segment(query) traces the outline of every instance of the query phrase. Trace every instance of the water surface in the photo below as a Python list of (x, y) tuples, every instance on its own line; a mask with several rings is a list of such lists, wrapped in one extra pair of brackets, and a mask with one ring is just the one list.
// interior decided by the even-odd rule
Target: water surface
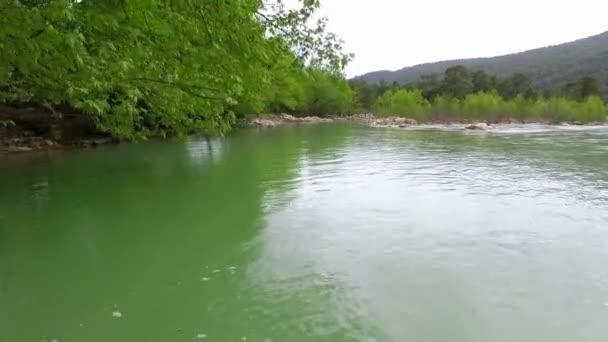
[(595, 342), (608, 339), (608, 129), (601, 127), (502, 126), (497, 131), (468, 133), (453, 127), (416, 130), (366, 128), (347, 125), (287, 126), (267, 131), (242, 131), (223, 139), (182, 143), (149, 143), (107, 147), (92, 150), (0, 156), (0, 341), (261, 341), (393, 341), (510, 342), (514, 341)]

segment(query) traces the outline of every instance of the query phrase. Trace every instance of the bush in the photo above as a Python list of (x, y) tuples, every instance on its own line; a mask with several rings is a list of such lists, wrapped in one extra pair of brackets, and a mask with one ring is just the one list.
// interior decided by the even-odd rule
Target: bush
[(488, 93), (481, 92), (474, 94), (470, 94), (466, 96), (462, 104), (462, 111), (466, 118), (476, 120), (497, 121), (497, 118), (501, 117), (504, 113), (508, 111), (508, 107), (504, 100), (495, 92)]
[(430, 107), (429, 103), (422, 95), (420, 90), (410, 90), (402, 89), (395, 91), (389, 91), (380, 96), (376, 102), (374, 108), (377, 115), (384, 116), (406, 116), (421, 121), (427, 120)]
[(546, 99), (527, 99), (521, 94), (510, 100), (505, 100), (496, 92), (480, 92), (468, 95), (462, 100), (455, 98), (443, 96), (436, 97), (431, 104), (423, 98), (419, 90), (402, 90), (388, 91), (378, 98), (374, 107), (377, 115), (382, 116), (405, 116), (413, 118), (419, 121), (434, 120), (449, 121), (476, 121), (501, 122), (509, 120), (531, 121), (568, 122), (588, 123), (605, 121), (608, 115), (608, 108), (600, 97), (593, 96), (589, 97), (581, 102), (562, 97), (557, 97)]

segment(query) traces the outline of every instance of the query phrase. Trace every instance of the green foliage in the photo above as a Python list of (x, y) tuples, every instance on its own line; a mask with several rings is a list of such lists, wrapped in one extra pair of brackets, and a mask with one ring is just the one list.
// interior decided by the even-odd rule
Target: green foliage
[(608, 108), (602, 99), (598, 96), (589, 96), (584, 102), (580, 103), (577, 113), (573, 119), (578, 120), (584, 123), (591, 122), (601, 122), (605, 121), (608, 117)]
[(470, 94), (466, 96), (462, 103), (461, 110), (466, 117), (477, 120), (493, 120), (495, 115), (504, 112), (505, 104), (502, 98), (495, 92), (490, 93), (478, 92), (480, 93)]
[(501, 122), (510, 120), (523, 121), (570, 122), (581, 123), (604, 122), (608, 115), (608, 108), (600, 97), (592, 96), (581, 102), (561, 97), (532, 99), (527, 99), (521, 95), (509, 100), (505, 100), (496, 92), (481, 92), (467, 95), (464, 99), (460, 100), (454, 97), (440, 96), (430, 103), (422, 96), (420, 90), (403, 90), (389, 91), (378, 98), (375, 107), (376, 114), (382, 116), (401, 116), (410, 117), (420, 121), (428, 120), (454, 122), (471, 121)]
[(355, 94), (354, 103), (353, 105), (356, 110), (360, 112), (368, 110), (373, 107), (374, 103), (379, 95), (378, 92), (378, 88), (374, 85), (361, 80), (350, 80), (349, 83)]
[(426, 120), (429, 109), (430, 108), (429, 103), (422, 95), (421, 91), (416, 89), (412, 90), (400, 89), (402, 90), (389, 91), (380, 96), (376, 102), (374, 107), (376, 115), (385, 116), (406, 116), (421, 121)]
[(592, 96), (602, 96), (602, 84), (598, 79), (594, 77), (587, 76), (580, 79), (575, 82), (568, 83), (563, 86), (562, 87), (559, 92), (564, 96), (577, 99), (578, 100), (582, 100)]
[(601, 97), (602, 95), (602, 84), (596, 77), (586, 76), (579, 80), (581, 93), (580, 94), (581, 98), (587, 98), (592, 96), (596, 96)]
[(0, 120), (0, 127), (6, 128), (15, 126), (15, 122), (11, 120)]
[(462, 99), (468, 95), (483, 92), (488, 92), (495, 91), (505, 99), (512, 99), (519, 95), (526, 94), (527, 99), (535, 96), (530, 80), (526, 75), (515, 73), (508, 77), (500, 78), (486, 74), (483, 70), (477, 70), (472, 72), (465, 67), (459, 65), (447, 69), (442, 79), (437, 74), (429, 75), (423, 75), (420, 82), (415, 85), (422, 90), (426, 98), (430, 100), (440, 95)]
[(508, 77), (502, 78), (489, 75), (482, 70), (472, 71), (463, 66), (454, 66), (446, 70), (443, 76), (435, 74), (422, 75), (418, 83), (401, 86), (394, 84), (390, 88), (385, 81), (378, 84), (369, 84), (360, 79), (351, 81), (351, 85), (359, 92), (365, 93), (368, 98), (361, 102), (368, 106), (363, 108), (371, 108), (369, 97), (373, 95), (379, 96), (389, 89), (410, 88), (408, 89), (417, 88), (421, 90), (423, 95), (427, 100), (432, 101), (436, 98), (442, 96), (463, 99), (468, 95), (483, 92), (490, 92), (494, 91), (506, 99), (512, 99), (520, 95), (528, 99), (532, 99), (537, 97), (536, 91), (532, 88), (530, 80), (526, 75), (516, 73)]
[[(229, 130), (234, 121), (234, 113), (254, 113), (277, 108), (297, 109), (309, 95), (311, 79), (303, 70), (303, 65), (309, 65), (310, 70), (337, 81), (323, 84), (326, 88), (332, 85), (343, 87), (344, 81), (339, 73), (352, 56), (343, 52), (338, 37), (325, 31), (325, 20), (310, 24), (320, 1), (303, 0), (299, 9), (286, 10), (279, 1), (242, 0), (238, 1), (210, 0), (201, 1), (185, 0), (160, 1), (137, 0), (30, 0), (26, 1), (6, 0), (0, 6), (0, 103), (36, 103), (50, 106), (67, 105), (94, 116), (100, 128), (117, 136), (131, 138), (148, 135), (161, 135), (199, 131), (221, 134)], [(336, 105), (333, 98), (330, 110), (344, 110), (343, 104)]]
[(442, 95), (443, 90), (442, 81), (439, 76), (440, 75), (434, 74), (430, 74), (428, 75), (422, 75), (420, 80), (417, 85), (418, 88), (421, 89), (423, 96), (428, 99), (431, 100), (435, 99), (438, 96)]
[(543, 115), (546, 120), (558, 122), (561, 121), (568, 121), (582, 123), (598, 122), (605, 121), (608, 115), (608, 109), (601, 98), (594, 96), (592, 96), (581, 102), (569, 100), (565, 98), (553, 98), (546, 100), (545, 109)]
[[(526, 75), (515, 73), (507, 77), (491, 76), (480, 70), (471, 72), (464, 66), (456, 66), (448, 69), (443, 77), (435, 74), (424, 75), (418, 84), (402, 86), (400, 90), (388, 90), (384, 93), (378, 93), (386, 86), (386, 82), (376, 85), (366, 83), (359, 79), (350, 82), (356, 92), (366, 91), (368, 102), (372, 94), (380, 94), (372, 107), (378, 115), (398, 115), (409, 116), (421, 121), (426, 119), (445, 121), (483, 120), (490, 122), (499, 122), (507, 120), (561, 122), (565, 121), (586, 123), (604, 121), (608, 111), (600, 96), (601, 92), (600, 82), (592, 77), (583, 77), (579, 81), (566, 85), (562, 90), (546, 94), (545, 98), (540, 98)], [(425, 105), (423, 101), (425, 99), (429, 102)], [(424, 98), (417, 98), (418, 94)]]
[(481, 70), (477, 70), (472, 73), (472, 83), (473, 85), (472, 92), (487, 92), (496, 89), (497, 81), (497, 77), (488, 75), (485, 71)]
[(317, 70), (311, 70), (307, 84), (306, 95), (306, 99), (298, 109), (300, 113), (309, 113), (314, 115), (341, 114), (346, 114), (351, 112), (354, 101), (355, 94), (350, 87), (347, 81), (338, 75), (334, 75)]
[(471, 74), (469, 70), (463, 66), (459, 65), (448, 68), (445, 72), (444, 78), (442, 83), (441, 88), (442, 93), (448, 96), (462, 99), (468, 94), (472, 92), (473, 88), (473, 84)]
[(506, 99), (512, 99), (519, 95), (524, 94), (532, 87), (530, 79), (526, 75), (519, 73), (515, 73), (508, 77), (503, 79), (499, 79), (496, 85), (496, 89), (501, 96)]
[(269, 71), (266, 82), (260, 77), (259, 84), (260, 89), (255, 93), (263, 96), (258, 97), (259, 102), (255, 103), (250, 100), (241, 100), (233, 109), (240, 117), (247, 114), (270, 113), (289, 113), (297, 115), (316, 115), (320, 116), (348, 114), (352, 112), (355, 101), (355, 93), (345, 79), (340, 74), (334, 74), (318, 68), (307, 68), (303, 69), (292, 64), (281, 66), (279, 61), (278, 64)]
[(436, 117), (454, 117), (461, 114), (461, 109), (462, 105), (461, 100), (451, 97), (443, 96), (439, 96), (432, 102), (431, 113)]

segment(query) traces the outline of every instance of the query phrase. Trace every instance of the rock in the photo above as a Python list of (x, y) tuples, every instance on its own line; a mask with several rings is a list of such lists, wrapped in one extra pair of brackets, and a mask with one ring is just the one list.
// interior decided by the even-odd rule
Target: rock
[(313, 123), (330, 123), (334, 121), (331, 119), (325, 118), (321, 118), (317, 116), (309, 116), (298, 119), (300, 122)]
[(399, 117), (395, 117), (397, 118), (392, 118), (392, 121), (397, 124), (413, 125), (417, 124), (417, 121), (413, 119), (409, 118)]
[(334, 122), (334, 120), (329, 118), (321, 118), (317, 116), (296, 117), (292, 115), (283, 113), (279, 116), (282, 121), (292, 123), (327, 123)]
[(80, 145), (84, 146), (85, 147), (95, 147), (97, 146), (109, 144), (113, 142), (113, 139), (109, 137), (105, 137), (103, 138), (91, 139), (87, 139), (80, 141)]
[(285, 123), (330, 123), (335, 121), (331, 118), (323, 118), (316, 116), (296, 117), (290, 114), (282, 113), (284, 114), (276, 115), (268, 114), (249, 122), (257, 127), (270, 128)]
[(284, 113), (283, 112), (280, 116), (281, 120), (289, 122), (294, 122), (301, 121), (300, 118), (298, 118), (292, 115)]
[(23, 144), (24, 142), (26, 145), (28, 141), (29, 143), (29, 138), (12, 138), (7, 140), (8, 144), (14, 145)]
[(58, 140), (62, 139), (63, 135), (63, 131), (61, 127), (60, 126), (55, 124), (51, 124), (49, 128), (50, 132), (51, 135), (54, 140)]
[(50, 146), (54, 146), (55, 144), (52, 140), (48, 140), (48, 139), (44, 141), (45, 144), (50, 147)]
[(487, 124), (482, 122), (483, 123), (476, 123), (469, 125), (465, 126), (464, 128), (468, 130), (484, 130), (493, 129), (493, 127)]
[(418, 125), (418, 124), (417, 120), (410, 118), (404, 118), (405, 120), (405, 124), (410, 125)]
[(346, 118), (349, 120), (357, 122), (365, 123), (369, 124), (373, 122), (375, 119), (374, 115), (370, 113), (366, 113), (362, 114), (355, 114), (348, 117)]
[(32, 147), (22, 146), (6, 146), (4, 149), (9, 152), (28, 152), (33, 150), (33, 148)]
[(255, 126), (263, 128), (272, 128), (276, 126), (276, 124), (274, 121), (265, 119), (255, 119), (253, 122)]
[(370, 123), (377, 126), (399, 127), (403, 128), (412, 125), (416, 125), (419, 123), (415, 120), (410, 118), (398, 117), (387, 117), (385, 118), (376, 118), (372, 119)]

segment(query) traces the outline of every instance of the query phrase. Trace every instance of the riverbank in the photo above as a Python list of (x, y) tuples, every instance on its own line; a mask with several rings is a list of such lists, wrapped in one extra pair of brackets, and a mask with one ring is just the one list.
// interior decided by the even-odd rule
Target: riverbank
[(316, 116), (296, 117), (289, 114), (268, 114), (245, 121), (245, 126), (253, 126), (263, 128), (273, 128), (285, 124), (314, 124), (340, 122), (353, 122), (375, 126), (400, 127), (408, 127), (414, 125), (418, 125), (417, 121), (411, 118), (394, 116), (392, 117), (376, 117), (374, 114), (369, 113), (365, 114), (357, 114), (346, 116), (332, 116), (324, 118)]
[(98, 129), (92, 117), (66, 108), (54, 111), (40, 106), (24, 106), (17, 107), (0, 106), (0, 153), (25, 152), (47, 149), (55, 149), (79, 147), (85, 148), (121, 142), (120, 140)]
[(297, 117), (292, 115), (283, 113), (284, 114), (267, 114), (254, 118), (245, 120), (244, 126), (252, 126), (264, 128), (272, 128), (283, 124), (290, 123), (331, 123), (339, 119), (338, 117), (324, 118), (316, 116)]
[(472, 120), (433, 120), (420, 122), (410, 117), (398, 116), (377, 116), (372, 113), (367, 113), (363, 114), (355, 114), (347, 116), (331, 116), (326, 118), (322, 118), (317, 116), (295, 117), (288, 114), (267, 114), (254, 118), (245, 120), (242, 125), (246, 127), (272, 128), (286, 124), (314, 124), (340, 122), (350, 122), (362, 124), (374, 127), (395, 128), (405, 128), (442, 125), (447, 126), (454, 126), (469, 130), (489, 130), (493, 129), (495, 125), (506, 124), (541, 125), (560, 125), (589, 126), (605, 124), (605, 122), (593, 122), (584, 124), (577, 122), (533, 121), (524, 121), (509, 119), (494, 121)]
[[(10, 153), (69, 148), (92, 148), (103, 145), (118, 143), (122, 140), (100, 131), (93, 118), (85, 114), (68, 109), (57, 110), (53, 111), (40, 106), (32, 106), (12, 107), (0, 106), (0, 153)], [(445, 120), (429, 122), (419, 122), (412, 118), (396, 116), (377, 116), (371, 113), (326, 117), (312, 116), (298, 117), (285, 114), (267, 114), (241, 120), (236, 127), (255, 127), (267, 129), (289, 124), (325, 124), (339, 122), (350, 122), (380, 128), (421, 128), (439, 126), (448, 126), (452, 129), (473, 130), (484, 131), (494, 129), (494, 124), (557, 124), (553, 122), (515, 122), (508, 120), (501, 122), (485, 122), (481, 121), (455, 122)]]

